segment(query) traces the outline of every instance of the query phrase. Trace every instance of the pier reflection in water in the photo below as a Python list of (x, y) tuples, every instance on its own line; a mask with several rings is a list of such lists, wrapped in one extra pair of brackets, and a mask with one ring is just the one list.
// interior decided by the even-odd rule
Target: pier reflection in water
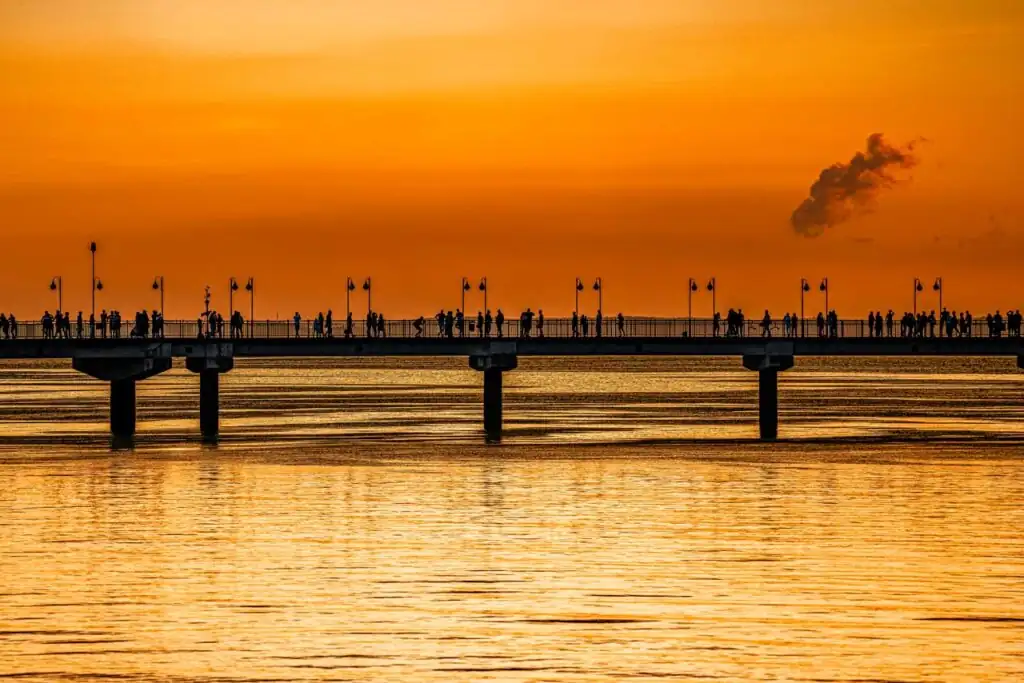
[(198, 419), (194, 376), (177, 370), (140, 386), (140, 434), (134, 451), (108, 451), (105, 392), (62, 365), (4, 364), (0, 376), (0, 673), (38, 681), (85, 680), (104, 674), (139, 680), (651, 680), (667, 678), (962, 681), (1019, 680), (1024, 674), (1024, 475), (1021, 378), (1007, 361), (803, 361), (780, 382), (783, 442), (769, 446), (743, 440), (756, 437), (756, 381), (733, 360), (530, 361), (506, 378), (506, 440), (491, 448), (480, 441), (478, 378), (460, 362), (254, 362), (222, 382), (223, 440), (216, 449), (188, 439)]

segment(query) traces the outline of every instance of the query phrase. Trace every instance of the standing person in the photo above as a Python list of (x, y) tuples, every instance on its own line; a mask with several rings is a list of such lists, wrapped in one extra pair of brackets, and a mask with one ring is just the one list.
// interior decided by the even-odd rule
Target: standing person
[(573, 339), (579, 337), (579, 324), (580, 322), (578, 314), (575, 310), (572, 315), (571, 322), (571, 331)]
[(624, 316), (622, 312), (619, 312), (617, 316), (617, 324), (618, 336), (622, 337), (625, 336), (624, 325)]
[(9, 339), (9, 323), (6, 314), (0, 312), (0, 334), (2, 334), (4, 339)]
[(869, 311), (869, 314), (867, 322), (868, 332), (868, 337), (874, 337), (875, 320), (875, 316), (873, 311)]
[(300, 313), (296, 311), (293, 317), (294, 333), (296, 338), (300, 338), (300, 332), (301, 318)]
[(377, 315), (377, 333), (378, 337), (383, 338), (387, 337), (385, 319), (384, 315), (381, 313)]
[(96, 323), (95, 314), (91, 313), (89, 319), (89, 338), (94, 339), (96, 335)]
[(496, 316), (495, 321), (497, 329), (497, 335), (500, 339), (503, 337), (505, 318), (502, 309), (499, 308)]
[(542, 309), (538, 309), (537, 316), (537, 333), (539, 338), (544, 338), (544, 315)]
[(477, 329), (478, 337), (484, 337), (484, 326), (485, 322), (483, 312), (478, 310), (477, 321)]
[(100, 316), (100, 332), (101, 338), (106, 338), (107, 334), (107, 330), (108, 314), (106, 309), (102, 309)]
[(585, 313), (580, 316), (580, 322), (582, 330), (582, 336), (587, 339), (589, 332), (589, 320)]
[(488, 338), (490, 337), (493, 320), (492, 314), (490, 309), (487, 309), (485, 314), (484, 321), (484, 336)]
[(599, 308), (596, 315), (595, 323), (596, 321), (595, 330), (596, 338), (600, 338), (602, 336), (603, 314)]
[(11, 331), (11, 339), (18, 339), (18, 325), (15, 316), (12, 311), (9, 317), (9, 323)]
[(713, 337), (717, 338), (720, 334), (721, 320), (721, 315), (718, 311), (714, 311), (712, 321)]
[(460, 338), (464, 337), (465, 318), (464, 314), (461, 310), (457, 308), (455, 314), (455, 325), (458, 336)]
[(76, 322), (76, 336), (79, 340), (83, 338), (83, 314), (80, 310), (77, 315)]
[(328, 338), (333, 338), (333, 314), (332, 309), (329, 309), (326, 318), (325, 322), (326, 326), (325, 333)]
[(444, 337), (445, 335), (446, 323), (445, 325), (446, 318), (445, 313), (442, 308), (435, 316), (437, 323), (437, 337)]
[(772, 334), (772, 319), (768, 310), (766, 309), (763, 317), (761, 322), (762, 334), (761, 336), (764, 337), (771, 338)]
[(346, 315), (345, 337), (349, 338), (353, 336), (353, 316), (350, 310)]

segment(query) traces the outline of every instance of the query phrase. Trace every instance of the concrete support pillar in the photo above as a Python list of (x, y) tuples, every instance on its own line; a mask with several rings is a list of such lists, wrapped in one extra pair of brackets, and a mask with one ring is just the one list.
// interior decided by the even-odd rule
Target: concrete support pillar
[(483, 373), (484, 385), (483, 396), (484, 410), (483, 418), (485, 434), (488, 440), (495, 441), (501, 438), (503, 427), (503, 373), (517, 368), (517, 359), (514, 342), (500, 342), (496, 341), (487, 343), (480, 353), (470, 356), (469, 363), (471, 368)]
[(152, 347), (131, 347), (129, 351), (139, 354), (153, 354), (151, 355), (129, 355), (123, 356), (89, 355), (87, 350), (81, 355), (74, 356), (72, 360), (74, 369), (97, 379), (110, 383), (110, 430), (116, 442), (129, 442), (136, 432), (136, 383), (166, 371), (171, 368), (170, 350), (169, 346), (156, 345)]
[(778, 437), (779, 416), (778, 391), (778, 373), (791, 368), (794, 363), (791, 345), (773, 344), (763, 350), (748, 353), (743, 356), (743, 364), (745, 368), (758, 372), (759, 432), (761, 441), (772, 441)]
[(136, 429), (136, 380), (132, 378), (114, 380), (110, 382), (110, 426), (112, 435), (117, 438), (126, 439), (133, 437)]
[(225, 354), (231, 349), (215, 345), (201, 348), (203, 355), (186, 357), (186, 369), (199, 375), (200, 381), (200, 430), (204, 441), (215, 443), (219, 435), (219, 375), (233, 369), (233, 358)]
[(204, 440), (215, 440), (219, 433), (219, 379), (220, 373), (216, 370), (204, 370), (199, 373), (200, 377), (200, 428)]
[(503, 370), (499, 368), (488, 368), (483, 371), (484, 379), (484, 428), (487, 436), (493, 438), (500, 438), (502, 427), (502, 402)]
[(759, 427), (761, 440), (775, 440), (778, 435), (778, 369), (764, 369), (759, 371)]

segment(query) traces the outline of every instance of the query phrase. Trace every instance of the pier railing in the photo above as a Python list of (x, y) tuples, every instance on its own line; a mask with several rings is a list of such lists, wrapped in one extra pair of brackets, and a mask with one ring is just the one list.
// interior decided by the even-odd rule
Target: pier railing
[[(625, 317), (620, 325), (616, 317), (602, 319), (600, 326), (591, 318), (585, 328), (581, 323), (574, 334), (571, 318), (546, 318), (541, 328), (536, 317), (529, 332), (530, 337), (570, 338), (623, 337), (663, 338), (766, 337), (760, 320), (747, 320), (730, 335), (726, 321), (722, 320), (717, 327), (712, 319), (692, 318)], [(774, 320), (769, 328), (773, 338), (813, 338), (833, 336), (837, 338), (870, 338), (867, 320), (852, 319), (839, 320), (834, 334), (818, 326), (816, 319), (806, 319), (787, 326), (780, 320)], [(240, 337), (262, 339), (311, 338), (327, 336), (326, 330), (318, 334), (313, 319), (300, 319), (297, 330), (294, 320), (269, 320), (245, 321)], [(435, 318), (426, 318), (418, 329), (416, 319), (385, 320), (383, 334), (376, 330), (374, 335), (392, 338), (443, 338), (447, 336)], [(475, 317), (466, 319), (462, 334), (455, 327), (453, 337), (519, 338), (523, 333), (519, 318), (506, 319), (500, 329), (492, 322), (489, 334), (481, 329)], [(205, 338), (211, 336), (207, 323), (196, 320), (169, 320), (164, 323), (163, 336), (167, 338)], [(123, 319), (120, 328), (91, 329), (88, 322), (84, 323), (80, 337), (85, 338), (132, 338), (135, 321)], [(344, 318), (334, 320), (331, 336), (335, 338), (353, 337), (366, 338), (368, 325), (365, 319), (354, 320), (351, 330), (347, 330)], [(46, 337), (41, 321), (18, 321), (16, 335), (23, 339), (42, 339)], [(969, 336), (980, 337), (991, 336), (985, 319), (975, 319), (969, 331)], [(884, 324), (881, 336), (901, 336), (899, 321), (893, 323), (891, 335)], [(229, 323), (226, 319), (222, 330), (212, 336), (228, 339), (232, 336)], [(71, 339), (79, 336), (76, 320), (72, 319), (70, 333)], [(0, 328), (0, 341), (11, 336), (15, 331), (8, 327), (7, 334)], [(934, 336), (942, 336), (946, 332), (935, 325)], [(926, 328), (924, 336), (932, 336), (931, 330)]]

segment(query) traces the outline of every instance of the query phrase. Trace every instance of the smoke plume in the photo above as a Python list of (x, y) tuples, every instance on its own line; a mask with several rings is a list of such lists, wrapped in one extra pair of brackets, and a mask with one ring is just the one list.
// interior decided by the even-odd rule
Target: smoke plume
[(798, 233), (808, 237), (818, 237), (828, 228), (842, 223), (868, 207), (879, 191), (892, 187), (897, 181), (891, 172), (913, 168), (916, 164), (913, 141), (901, 149), (886, 142), (881, 133), (875, 133), (868, 138), (866, 152), (859, 152), (846, 164), (839, 163), (823, 170), (819, 177), (811, 187), (809, 195), (792, 214), (791, 224)]

